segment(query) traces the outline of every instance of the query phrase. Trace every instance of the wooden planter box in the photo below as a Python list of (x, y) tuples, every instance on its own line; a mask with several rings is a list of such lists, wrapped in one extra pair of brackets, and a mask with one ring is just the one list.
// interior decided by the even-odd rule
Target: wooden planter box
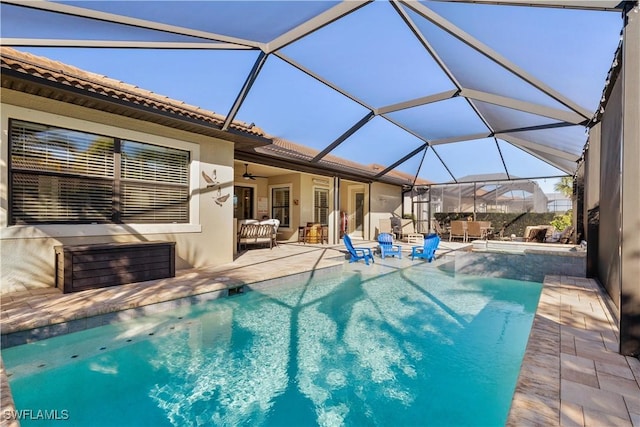
[(56, 286), (65, 293), (157, 279), (175, 276), (175, 242), (134, 242), (130, 243), (115, 243), (80, 245), (71, 245), (55, 246)]

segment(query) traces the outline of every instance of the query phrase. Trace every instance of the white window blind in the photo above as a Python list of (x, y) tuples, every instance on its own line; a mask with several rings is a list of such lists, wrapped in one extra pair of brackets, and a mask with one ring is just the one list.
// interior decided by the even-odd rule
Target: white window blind
[[(10, 223), (15, 224), (131, 222), (142, 223), (165, 223), (188, 222), (189, 179), (188, 175), (190, 158), (188, 151), (131, 141), (120, 141), (116, 138), (17, 120), (10, 120)], [(114, 162), (119, 156), (121, 160), (118, 168)]]
[(158, 146), (131, 141), (121, 141), (121, 175), (123, 182), (121, 186), (121, 218), (122, 222), (139, 223), (155, 223), (188, 222), (188, 201), (189, 197), (188, 176), (189, 153), (183, 150)]
[(113, 178), (114, 170), (113, 165), (114, 139), (93, 134), (83, 133), (31, 123), (16, 121), (12, 121), (11, 130), (11, 144), (12, 168), (29, 171), (60, 173), (91, 177)]
[(314, 221), (323, 225), (328, 225), (329, 203), (329, 193), (328, 189), (315, 189), (314, 194)]
[(182, 185), (188, 185), (188, 175), (189, 153), (185, 151), (176, 149), (129, 141), (122, 141), (121, 148), (121, 155), (122, 179), (129, 180), (138, 180), (147, 182), (168, 183)]
[(113, 184), (109, 182), (47, 175), (41, 175), (14, 173), (12, 181), (12, 216), (14, 224), (84, 222), (98, 222), (102, 223), (111, 221)]

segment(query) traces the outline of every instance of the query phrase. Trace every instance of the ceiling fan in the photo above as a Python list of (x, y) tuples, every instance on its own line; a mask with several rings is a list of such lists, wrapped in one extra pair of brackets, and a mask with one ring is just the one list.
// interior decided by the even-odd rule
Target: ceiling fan
[(262, 176), (254, 175), (248, 172), (248, 165), (249, 164), (245, 163), (245, 171), (242, 176), (243, 178), (248, 180), (249, 179), (254, 180), (257, 178), (268, 178), (264, 176)]

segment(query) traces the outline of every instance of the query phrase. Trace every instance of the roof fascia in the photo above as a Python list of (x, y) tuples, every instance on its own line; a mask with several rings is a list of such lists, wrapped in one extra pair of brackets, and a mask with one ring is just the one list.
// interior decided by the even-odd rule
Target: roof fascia
[(3, 3), (47, 11), (54, 13), (58, 13), (131, 26), (176, 34), (218, 41), (264, 49), (264, 44), (249, 40), (203, 31), (136, 18), (128, 17), (121, 15), (98, 11), (90, 9), (53, 2), (40, 0), (3, 0)]
[(420, 3), (412, 1), (402, 0), (393, 0), (401, 2), (434, 24), (496, 63), (515, 75), (521, 78), (544, 93), (582, 116), (587, 120), (593, 115), (589, 111), (575, 103), (536, 78), (472, 36)]
[(272, 53), (292, 43), (350, 13), (368, 4), (373, 2), (373, 0), (351, 0), (349, 1), (344, 1), (336, 5), (322, 13), (306, 21), (295, 28), (276, 38), (264, 46), (265, 52)]

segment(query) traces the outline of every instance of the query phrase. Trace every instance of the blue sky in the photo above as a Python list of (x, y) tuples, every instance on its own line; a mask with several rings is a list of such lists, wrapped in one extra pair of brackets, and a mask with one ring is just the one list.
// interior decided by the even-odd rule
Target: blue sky
[[(590, 111), (595, 111), (618, 43), (622, 23), (620, 13), (449, 3), (428, 1), (423, 4), (532, 75)], [(387, 2), (377, 1), (281, 50), (282, 54), (346, 91), (367, 106), (375, 108), (456, 88)], [(20, 48), (226, 115), (257, 56), (258, 50), (231, 51), (62, 48)], [(370, 111), (303, 73), (271, 54), (236, 118), (256, 124), (271, 134), (319, 149), (329, 144)], [(115, 11), (128, 9), (132, 15), (150, 13), (157, 19), (233, 36), (270, 40), (277, 32), (291, 28), (310, 15), (334, 5), (328, 2), (160, 2), (150, 9), (147, 2), (100, 2), (92, 4)], [(567, 108), (525, 83), (414, 12), (406, 9), (462, 86), (562, 109)], [(504, 172), (503, 160), (514, 159), (507, 167), (512, 175), (543, 176), (562, 173), (509, 144), (494, 140), (436, 146), (439, 157), (466, 160), (454, 167), (456, 177), (488, 171)], [(392, 113), (388, 117), (429, 140), (489, 131), (463, 97)], [(425, 142), (378, 116), (344, 143), (333, 153), (363, 163), (389, 164)], [(151, 40), (157, 38), (139, 30), (122, 32), (110, 25), (90, 26), (69, 21), (38, 20), (40, 11), (23, 22), (19, 14), (7, 12), (3, 3), (2, 37), (30, 37)], [(453, 179), (434, 154), (427, 152), (429, 168), (420, 169), (420, 176), (440, 183)], [(502, 121), (540, 124), (513, 109)], [(398, 169), (414, 174), (419, 163), (416, 157)], [(161, 40), (185, 40), (189, 37), (163, 35)], [(555, 133), (541, 142), (554, 145)], [(249, 7), (260, 7), (259, 13), (248, 14)], [(584, 135), (584, 128), (569, 133)]]

